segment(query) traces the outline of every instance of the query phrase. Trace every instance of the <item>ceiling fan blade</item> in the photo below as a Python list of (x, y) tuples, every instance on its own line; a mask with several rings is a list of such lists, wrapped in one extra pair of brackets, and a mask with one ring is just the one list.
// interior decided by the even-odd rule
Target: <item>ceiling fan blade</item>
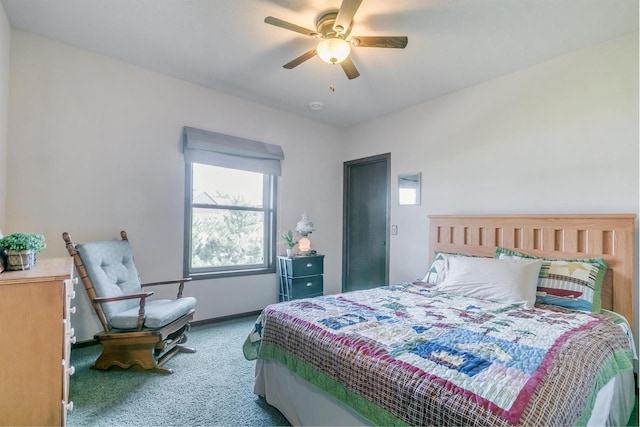
[(317, 37), (320, 35), (316, 31), (308, 29), (286, 21), (270, 16), (269, 16), (264, 19), (264, 22), (275, 26), (296, 32), (309, 36), (313, 37)]
[(342, 68), (349, 80), (354, 79), (360, 76), (360, 73), (359, 73), (350, 57), (347, 57), (346, 59), (341, 62), (340, 63), (340, 64)]
[(287, 69), (291, 69), (297, 66), (316, 55), (316, 53), (317, 53), (315, 48), (314, 48), (309, 51), (301, 55), (283, 66), (283, 67)]
[(355, 36), (351, 38), (351, 42), (354, 46), (363, 47), (393, 48), (405, 48), (408, 42), (408, 38), (405, 36)]
[(343, 0), (342, 4), (338, 12), (333, 26), (334, 30), (341, 34), (346, 34), (350, 26), (354, 16), (362, 1), (363, 0)]

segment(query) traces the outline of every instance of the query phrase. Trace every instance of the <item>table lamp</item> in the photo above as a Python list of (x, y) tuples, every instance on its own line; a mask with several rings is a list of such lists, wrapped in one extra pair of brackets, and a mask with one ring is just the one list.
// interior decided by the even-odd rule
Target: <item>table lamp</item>
[(311, 248), (311, 244), (310, 240), (307, 236), (314, 231), (313, 223), (309, 219), (306, 212), (304, 212), (301, 219), (296, 226), (296, 232), (302, 236), (298, 243), (298, 247), (300, 254), (306, 255), (310, 252)]

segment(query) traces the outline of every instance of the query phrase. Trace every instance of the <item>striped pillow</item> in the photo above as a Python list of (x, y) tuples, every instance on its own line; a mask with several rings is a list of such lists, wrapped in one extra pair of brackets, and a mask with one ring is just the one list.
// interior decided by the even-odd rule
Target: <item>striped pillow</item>
[[(602, 284), (608, 267), (603, 258), (577, 259), (550, 259), (544, 258), (538, 279), (536, 302), (542, 304), (555, 305), (570, 309), (599, 313), (601, 309), (601, 298)], [(497, 247), (494, 258), (518, 258), (535, 259), (536, 257), (505, 248)]]

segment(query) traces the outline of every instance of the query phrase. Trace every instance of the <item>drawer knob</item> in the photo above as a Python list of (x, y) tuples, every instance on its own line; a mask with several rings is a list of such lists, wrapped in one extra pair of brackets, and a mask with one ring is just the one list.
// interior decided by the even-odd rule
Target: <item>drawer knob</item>
[(73, 283), (74, 285), (78, 283), (78, 277), (74, 277), (73, 279)]
[(70, 329), (66, 331), (66, 334), (71, 337), (72, 336), (73, 336), (75, 332), (74, 333), (74, 328), (68, 328)]
[(314, 284), (311, 282), (307, 282), (306, 285), (308, 287), (310, 287)]
[(66, 373), (70, 376), (74, 374), (75, 372), (75, 368), (74, 366), (70, 366), (67, 370), (66, 368)]
[(69, 340), (69, 341), (71, 344), (75, 344), (77, 340), (76, 336), (72, 336)]
[(69, 403), (64, 403), (64, 401), (63, 400), (63, 405), (66, 410), (69, 411), (73, 410), (74, 405), (73, 402), (74, 401), (67, 402)]
[(76, 313), (76, 307), (74, 306), (69, 309), (69, 313), (74, 314)]
[(313, 264), (311, 263), (307, 263), (306, 266), (307, 267), (309, 268), (313, 266)]

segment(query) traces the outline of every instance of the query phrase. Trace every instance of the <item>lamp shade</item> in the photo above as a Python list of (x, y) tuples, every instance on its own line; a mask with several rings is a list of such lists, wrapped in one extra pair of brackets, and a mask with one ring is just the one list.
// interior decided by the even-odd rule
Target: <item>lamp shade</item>
[(347, 58), (350, 52), (350, 43), (338, 37), (331, 37), (333, 38), (328, 38), (320, 42), (317, 46), (316, 50), (319, 57), (325, 62), (332, 64), (340, 63)]
[(296, 228), (296, 232), (305, 237), (309, 234), (313, 232), (314, 230), (313, 224), (309, 219), (306, 212), (304, 212), (300, 221), (297, 223)]

